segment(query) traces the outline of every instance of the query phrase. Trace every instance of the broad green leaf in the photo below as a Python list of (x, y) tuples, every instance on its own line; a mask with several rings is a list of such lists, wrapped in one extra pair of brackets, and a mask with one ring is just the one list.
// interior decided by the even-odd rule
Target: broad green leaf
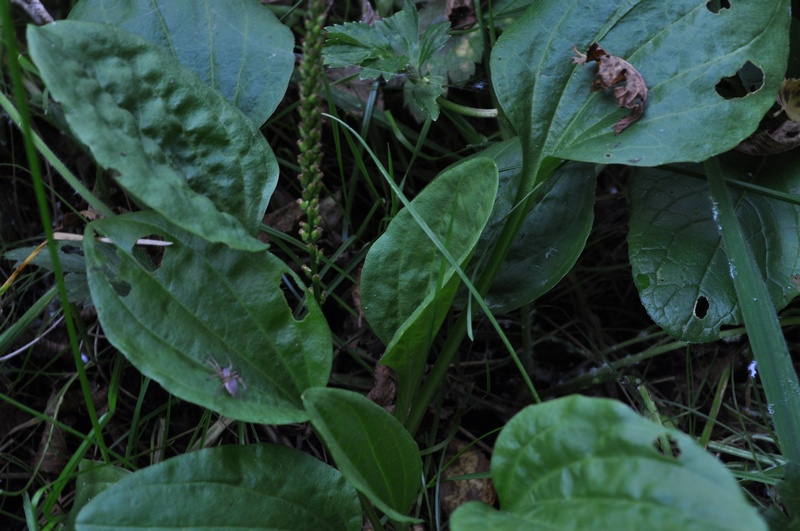
[[(721, 327), (741, 324), (742, 320), (728, 259), (723, 247), (718, 223), (714, 218), (706, 180), (662, 169), (641, 170), (631, 181), (631, 214), (628, 241), (634, 279), (643, 304), (654, 321), (673, 336), (688, 341), (701, 342), (717, 340)], [(731, 189), (740, 222), (766, 282), (774, 305), (779, 311), (799, 293), (791, 280), (800, 270), (800, 207), (753, 192)], [(800, 187), (800, 175), (797, 171), (798, 156), (791, 153), (778, 157), (771, 157), (770, 164), (760, 169), (746, 157), (729, 157), (723, 161), (723, 170), (728, 178), (752, 182), (767, 189), (796, 194)], [(682, 169), (702, 173), (702, 166), (687, 166)]]
[[(672, 161), (699, 161), (732, 148), (753, 131), (772, 104), (785, 70), (788, 52), (789, 0), (731, 2), (731, 7), (714, 14), (703, 0), (616, 0), (588, 3), (583, 0), (543, 0), (536, 2), (504, 32), (493, 49), (491, 60), (492, 77), (500, 105), (523, 141), (524, 154), (536, 162), (545, 156), (592, 162), (653, 166)], [(572, 64), (572, 45), (583, 51), (596, 41), (609, 53), (627, 60), (643, 77), (650, 92), (643, 117), (616, 137), (612, 126), (629, 111), (620, 109), (611, 91), (590, 93), (590, 86), (598, 67), (595, 62), (583, 66)], [(725, 77), (735, 76), (749, 61), (763, 73), (763, 85), (745, 97), (726, 99), (715, 90)]]
[[(485, 298), (486, 303), (496, 313), (507, 313), (535, 300), (556, 285), (573, 266), (584, 249), (594, 218), (594, 197), (596, 169), (593, 164), (573, 163), (559, 168), (535, 193), (538, 198), (519, 231)], [(514, 198), (519, 185), (522, 164), (519, 138), (515, 138), (492, 146), (478, 155), (492, 158), (498, 166), (500, 173), (500, 185), (492, 214), (476, 248), (474, 266), (482, 270), (482, 263), (491, 251), (514, 204)]]
[[(401, 414), (409, 407), (423, 373), (429, 348), (453, 301), (460, 279), (413, 218), (407, 209), (403, 209), (392, 221), (384, 234), (374, 243), (366, 257), (361, 277), (361, 300), (363, 313), (378, 337), (388, 345), (381, 363), (396, 370), (398, 381), (398, 407)], [(410, 207), (416, 211), (463, 268), (472, 254), (491, 212), (498, 186), (498, 170), (494, 162), (486, 158), (476, 158), (461, 162), (442, 173), (413, 200)]]
[(139, 35), (156, 44), (175, 57), (209, 86), (218, 90), (257, 125), (263, 124), (272, 113), (283, 98), (294, 66), (294, 39), (290, 30), (279, 21), (269, 9), (256, 0), (155, 0), (151, 1), (109, 0), (81, 0), (73, 7), (68, 19), (110, 24)]
[(361, 527), (361, 511), (355, 490), (347, 484), (337, 470), (306, 454), (283, 446), (257, 444), (218, 447), (185, 454), (136, 472), (100, 494), (81, 510), (77, 519), (77, 531), (101, 529), (147, 529), (152, 530), (205, 529), (256, 529), (271, 530), (284, 529), (345, 530), (358, 531)]
[(75, 482), (75, 500), (67, 521), (66, 530), (75, 529), (75, 522), (79, 511), (102, 492), (115, 485), (121, 480), (131, 475), (131, 471), (99, 462), (83, 459), (79, 465), (80, 472)]
[(330, 451), (337, 466), (349, 483), (366, 496), (377, 507), (396, 522), (414, 522), (418, 520), (406, 516), (422, 484), (422, 464), (417, 444), (399, 422), (385, 410), (365, 397), (349, 390), (319, 387), (307, 390), (303, 396), (303, 402), (309, 412), (311, 423)]
[(217, 91), (207, 87), (192, 73), (158, 47), (135, 35), (108, 25), (73, 21), (60, 21), (52, 25), (27, 28), (30, 51), (52, 96), (62, 104), (70, 127), (77, 137), (88, 146), (99, 165), (111, 171), (117, 181), (137, 199), (182, 227), (211, 241), (222, 242), (239, 249), (260, 250), (266, 247), (254, 237), (278, 178), (278, 166), (273, 154), (262, 135), (243, 114)]
[[(288, 282), (303, 287), (290, 268), (268, 252), (253, 253), (234, 250), (224, 245), (211, 243), (177, 228), (153, 212), (141, 212), (93, 222), (87, 226), (84, 244), (90, 288), (105, 335), (142, 373), (154, 379), (174, 395), (239, 420), (272, 424), (299, 422), (307, 419), (300, 397), (307, 388), (326, 385), (332, 364), (332, 341), (326, 321), (313, 298), (290, 304), (282, 290)], [(152, 258), (133, 242), (148, 235), (159, 235), (173, 244)], [(213, 361), (238, 373), (237, 393), (229, 393), (211, 365)], [(95, 242), (96, 233), (111, 239), (115, 244)], [(291, 307), (298, 306), (307, 313), (300, 319)]]
[[(444, 259), (436, 250), (433, 244), (413, 219), (409, 211), (404, 209), (397, 214), (384, 233), (369, 249), (361, 275), (361, 301), (364, 314), (377, 336), (387, 344), (413, 312), (441, 289), (438, 285), (446, 283), (455, 274), (450, 267), (440, 280), (440, 271)], [(462, 263), (471, 255), (491, 212), (498, 186), (497, 167), (491, 159), (481, 157), (464, 161), (446, 170), (438, 176), (411, 202), (411, 206), (423, 219), (449, 251)]]
[[(477, 502), (466, 503), (454, 513), (450, 523), (453, 530), (476, 529), (470, 525), (481, 521), (483, 529), (512, 529), (514, 518), (526, 523), (525, 529), (674, 529), (765, 530), (766, 526), (754, 508), (749, 505), (736, 481), (723, 464), (707, 453), (685, 434), (665, 428), (645, 419), (620, 402), (574, 395), (524, 409), (507, 424), (498, 438), (492, 460), (492, 477), (501, 507), (500, 512)], [(661, 453), (659, 439), (666, 434), (669, 438), (674, 457)]]

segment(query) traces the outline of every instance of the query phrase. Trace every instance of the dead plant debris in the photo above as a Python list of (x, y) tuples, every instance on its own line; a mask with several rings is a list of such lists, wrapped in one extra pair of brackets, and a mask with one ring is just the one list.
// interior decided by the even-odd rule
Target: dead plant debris
[(595, 61), (599, 64), (596, 76), (590, 88), (591, 92), (603, 91), (610, 88), (614, 88), (614, 94), (620, 107), (631, 109), (631, 113), (617, 122), (614, 127), (615, 134), (619, 134), (643, 115), (647, 97), (647, 88), (644, 80), (640, 73), (628, 62), (616, 56), (610, 55), (597, 44), (592, 43), (586, 54), (580, 53), (574, 45), (572, 48), (576, 55), (573, 59), (574, 63), (584, 65), (589, 61)]

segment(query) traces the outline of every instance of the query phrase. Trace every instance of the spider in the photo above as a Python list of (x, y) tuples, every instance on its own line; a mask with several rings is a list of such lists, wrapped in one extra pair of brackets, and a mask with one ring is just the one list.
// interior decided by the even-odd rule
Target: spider
[(247, 387), (238, 372), (234, 371), (232, 362), (229, 356), (226, 354), (229, 364), (227, 367), (223, 367), (214, 359), (210, 357), (207, 359), (207, 363), (214, 369), (215, 375), (221, 381), (223, 386), (230, 396), (235, 397), (239, 392), (239, 384), (246, 391)]

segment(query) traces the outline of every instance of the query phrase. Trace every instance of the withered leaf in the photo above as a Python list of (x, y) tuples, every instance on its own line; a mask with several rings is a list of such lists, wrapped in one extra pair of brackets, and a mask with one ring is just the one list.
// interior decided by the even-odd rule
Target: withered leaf
[(618, 57), (609, 54), (596, 43), (592, 43), (586, 54), (580, 53), (574, 45), (572, 48), (576, 55), (573, 59), (574, 63), (584, 65), (590, 61), (595, 61), (599, 64), (596, 76), (589, 91), (594, 92), (613, 88), (615, 97), (620, 107), (631, 109), (631, 113), (617, 122), (614, 127), (615, 134), (619, 134), (643, 115), (647, 97), (647, 88), (644, 80), (640, 73), (628, 62)]

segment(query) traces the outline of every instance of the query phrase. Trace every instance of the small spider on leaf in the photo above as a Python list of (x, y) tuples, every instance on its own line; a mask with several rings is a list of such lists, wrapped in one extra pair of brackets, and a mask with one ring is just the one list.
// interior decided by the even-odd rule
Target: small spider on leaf
[(647, 97), (647, 87), (641, 75), (630, 63), (618, 57), (609, 54), (601, 48), (597, 43), (593, 43), (585, 55), (579, 52), (575, 46), (571, 47), (576, 55), (573, 59), (573, 63), (584, 65), (590, 61), (595, 61), (599, 64), (596, 76), (589, 91), (595, 92), (613, 88), (615, 96), (620, 107), (631, 109), (631, 113), (617, 122), (614, 127), (615, 134), (619, 134), (643, 115)]
[(245, 392), (247, 387), (240, 375), (233, 369), (233, 365), (230, 357), (226, 354), (229, 363), (227, 367), (223, 367), (214, 359), (210, 357), (205, 361), (214, 369), (215, 375), (222, 383), (222, 385), (231, 397), (235, 397), (239, 392), (239, 387), (240, 385)]

